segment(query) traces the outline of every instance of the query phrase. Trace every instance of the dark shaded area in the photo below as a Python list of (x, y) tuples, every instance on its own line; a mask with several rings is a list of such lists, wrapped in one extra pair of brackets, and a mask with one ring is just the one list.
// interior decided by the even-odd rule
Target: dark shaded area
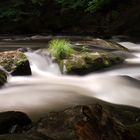
[(23, 76), (28, 75), (32, 75), (31, 69), (30, 66), (29, 61), (25, 61), (21, 63), (20, 63), (16, 69), (10, 74), (14, 76), (20, 76), (18, 75)]
[(136, 140), (136, 139), (126, 126), (124, 125), (117, 119), (107, 110), (102, 106), (98, 104), (93, 104), (95, 105), (91, 105), (85, 106), (84, 105), (76, 106), (72, 107), (60, 112), (56, 112), (48, 113), (48, 115), (37, 122), (37, 124), (28, 132), (31, 134), (37, 135), (38, 137), (38, 134), (50, 137), (54, 140), (113, 140), (111, 139), (118, 140)]
[(63, 0), (19, 0), (21, 1), (15, 0), (2, 0), (0, 4), (0, 34), (25, 34), (34, 33), (57, 34), (61, 34), (92, 35), (104, 37), (109, 37), (114, 34), (121, 34), (126, 35), (139, 36), (140, 32), (140, 0), (112, 0), (104, 1), (100, 4), (89, 4), (90, 1), (92, 2), (93, 0), (84, 0), (83, 3), (73, 3), (68, 5), (63, 3), (67, 1), (60, 3), (59, 2)]
[(41, 118), (36, 122), (32, 123), (29, 117), (25, 113), (12, 111), (6, 112), (0, 112), (0, 140), (38, 140), (94, 140), (113, 140), (111, 139), (118, 140), (139, 140), (140, 134), (139, 136), (140, 125), (139, 127), (140, 121), (140, 108), (135, 108), (128, 106), (116, 105), (105, 103), (96, 104), (82, 105), (73, 106), (62, 111), (52, 112), (48, 113), (42, 118)]
[(8, 112), (1, 112), (0, 115), (0, 134), (13, 133), (18, 132), (22, 132), (23, 130), (27, 125), (31, 124), (32, 121), (30, 119), (27, 115), (21, 112), (18, 112), (10, 111)]

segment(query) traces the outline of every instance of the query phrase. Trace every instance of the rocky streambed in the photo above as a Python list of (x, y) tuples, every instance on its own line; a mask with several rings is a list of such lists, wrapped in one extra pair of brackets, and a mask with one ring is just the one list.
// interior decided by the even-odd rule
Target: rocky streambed
[[(125, 140), (138, 140), (140, 137), (139, 133), (140, 131), (140, 109), (128, 106), (123, 106), (119, 105), (111, 104), (101, 101), (97, 103), (90, 103), (75, 105), (73, 105), (60, 111), (50, 112), (44, 112), (45, 115), (35, 121), (30, 118), (26, 113), (20, 111), (12, 110), (14, 111), (2, 112), (0, 114), (0, 140), (65, 140)], [(62, 73), (66, 75), (83, 75), (93, 73), (111, 66), (123, 63), (129, 54), (129, 50), (122, 46), (114, 42), (102, 40), (103, 39), (91, 39), (93, 40), (79, 41), (73, 41), (72, 44), (73, 48), (75, 48), (75, 52), (67, 58), (63, 59), (56, 59), (52, 61), (58, 64)], [(17, 50), (0, 52), (0, 66), (1, 64), (0, 76), (1, 86), (5, 85), (9, 76), (9, 75), (16, 76), (31, 76), (32, 74), (31, 69), (28, 58), (23, 52), (27, 49), (19, 49)], [(48, 48), (42, 48), (38, 50), (32, 51), (30, 53), (35, 53), (41, 55), (49, 57)]]
[(122, 106), (118, 106), (109, 104), (104, 105), (98, 104), (92, 104), (90, 105), (82, 105), (74, 106), (58, 112), (51, 112), (36, 122), (33, 123), (24, 113), (18, 112), (6, 112), (0, 113), (0, 134), (1, 132), (0, 139), (3, 140), (11, 140), (9, 139), (15, 140), (19, 139), (24, 140), (109, 140), (113, 139), (118, 140), (134, 140), (139, 139), (139, 127), (140, 119), (139, 121), (140, 110), (135, 108)]

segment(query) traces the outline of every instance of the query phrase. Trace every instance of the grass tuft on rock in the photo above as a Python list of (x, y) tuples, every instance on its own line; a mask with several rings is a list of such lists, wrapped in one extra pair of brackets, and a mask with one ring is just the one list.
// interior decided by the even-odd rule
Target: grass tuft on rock
[(63, 39), (53, 39), (55, 40), (51, 40), (49, 44), (49, 51), (51, 55), (57, 59), (63, 59), (68, 57), (75, 51), (70, 47), (72, 46), (70, 42), (70, 41)]

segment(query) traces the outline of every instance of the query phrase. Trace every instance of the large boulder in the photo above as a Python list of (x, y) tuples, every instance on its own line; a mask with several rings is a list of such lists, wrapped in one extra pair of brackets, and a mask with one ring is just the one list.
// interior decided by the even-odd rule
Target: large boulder
[(82, 105), (72, 107), (67, 109), (63, 111), (48, 113), (48, 115), (37, 122), (37, 124), (31, 129), (29, 133), (32, 134), (37, 135), (39, 134), (45, 137), (45, 136), (50, 138), (54, 140), (113, 140), (111, 139), (118, 140), (135, 140), (134, 136), (131, 133), (128, 128), (119, 121), (108, 111), (104, 109), (101, 105), (97, 104), (95, 105), (90, 105), (86, 106)]
[(85, 40), (73, 41), (72, 44), (74, 51), (68, 57), (62, 58), (56, 58), (56, 62), (58, 62), (60, 69), (63, 74), (69, 74), (84, 75), (92, 72), (96, 70), (102, 69), (113, 65), (115, 64), (122, 63), (126, 57), (128, 57), (129, 52), (128, 49), (117, 43), (112, 41), (100, 39), (91, 39), (90, 37), (90, 40)]
[(62, 73), (67, 74), (75, 74), (82, 75), (90, 73), (96, 70), (97, 70), (107, 67), (112, 66), (112, 65), (120, 63), (124, 61), (124, 58), (118, 55), (113, 54), (109, 53), (102, 53), (94, 52), (96, 53), (91, 52), (93, 53), (87, 52), (83, 52), (85, 53), (79, 53), (71, 55), (72, 56), (66, 59), (61, 60), (59, 64), (61, 69)]
[(136, 108), (128, 106), (123, 106), (117, 105), (119, 106), (114, 106), (114, 107), (109, 105), (108, 107), (107, 105), (107, 108), (117, 119), (128, 127), (132, 133), (136, 136), (137, 140), (139, 140), (140, 138), (140, 108)]
[(31, 71), (29, 62), (27, 58), (24, 54), (25, 53), (23, 53), (19, 51), (7, 51), (5, 52), (0, 52), (0, 64), (2, 67), (13, 75), (31, 75)]

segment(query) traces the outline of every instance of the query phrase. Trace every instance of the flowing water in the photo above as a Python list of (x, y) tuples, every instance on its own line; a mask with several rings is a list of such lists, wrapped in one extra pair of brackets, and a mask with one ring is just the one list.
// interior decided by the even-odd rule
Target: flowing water
[(4, 111), (15, 110), (26, 112), (32, 119), (36, 119), (41, 116), (48, 111), (52, 111), (61, 110), (70, 106), (80, 104), (86, 104), (95, 103), (99, 102), (104, 101), (116, 104), (128, 105), (140, 108), (140, 44), (135, 44), (131, 42), (118, 42), (130, 50), (130, 58), (127, 58), (123, 64), (119, 65), (94, 73), (84, 76), (62, 76), (58, 67), (57, 64), (53, 63), (48, 56), (43, 54), (32, 52), (27, 52), (26, 55), (29, 59), (33, 75), (32, 76), (16, 77), (9, 76), (8, 83), (0, 91), (0, 111)]

